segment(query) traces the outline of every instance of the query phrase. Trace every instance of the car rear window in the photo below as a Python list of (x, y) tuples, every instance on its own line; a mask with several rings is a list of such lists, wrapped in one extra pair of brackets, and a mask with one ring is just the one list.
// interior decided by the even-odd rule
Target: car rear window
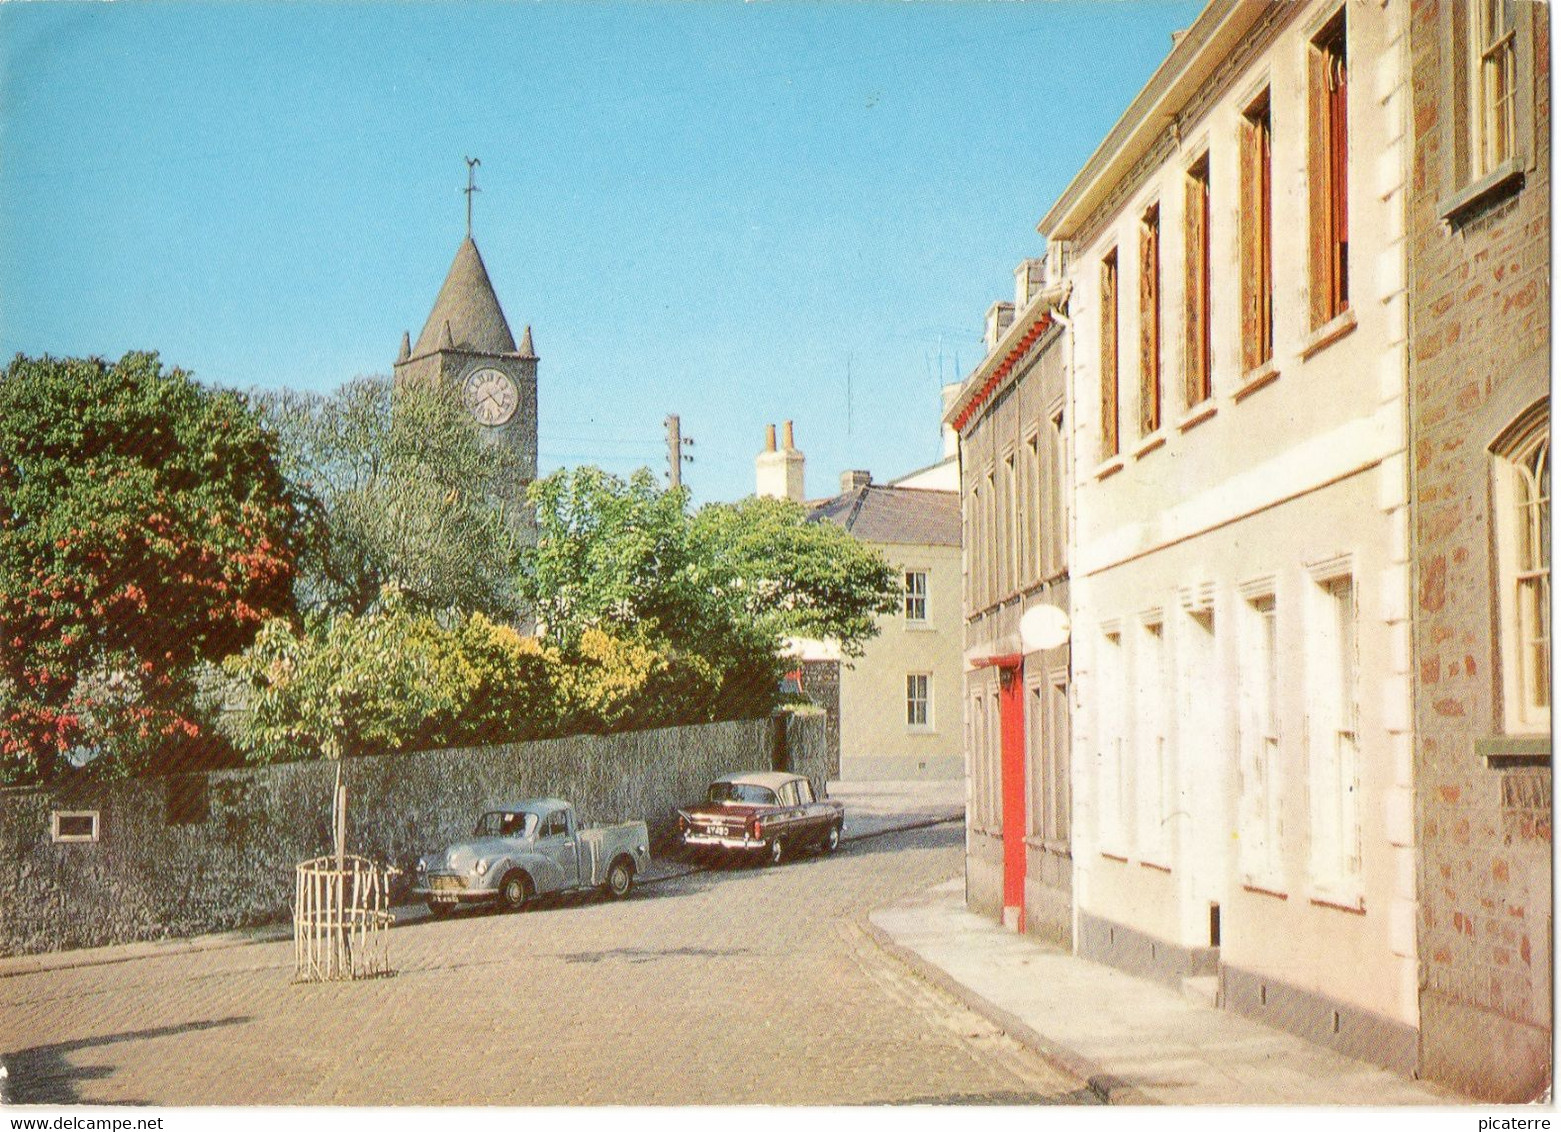
[(711, 786), (709, 792), (709, 801), (713, 803), (729, 803), (773, 805), (777, 804), (774, 791), (766, 787), (750, 784), (730, 782), (718, 782)]

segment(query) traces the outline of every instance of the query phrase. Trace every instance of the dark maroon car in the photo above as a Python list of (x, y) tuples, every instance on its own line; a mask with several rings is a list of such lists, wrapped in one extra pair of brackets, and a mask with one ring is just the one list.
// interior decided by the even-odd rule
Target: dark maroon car
[(772, 865), (780, 862), (787, 854), (814, 848), (830, 853), (839, 847), (844, 823), (844, 805), (828, 799), (815, 799), (811, 783), (805, 776), (778, 772), (755, 772), (727, 775), (711, 784), (705, 802), (679, 810), (678, 825), (683, 844), (691, 850), (708, 850), (764, 856)]

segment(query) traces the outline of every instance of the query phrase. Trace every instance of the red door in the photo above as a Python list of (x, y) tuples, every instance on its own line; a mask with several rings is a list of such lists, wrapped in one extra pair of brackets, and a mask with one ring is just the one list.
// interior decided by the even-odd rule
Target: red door
[(1000, 738), (1002, 797), (1004, 874), (1003, 898), (1005, 922), (1020, 932), (1024, 931), (1024, 904), (1026, 857), (1026, 801), (1024, 723), (1024, 686), (1022, 660), (1016, 664), (1000, 668)]

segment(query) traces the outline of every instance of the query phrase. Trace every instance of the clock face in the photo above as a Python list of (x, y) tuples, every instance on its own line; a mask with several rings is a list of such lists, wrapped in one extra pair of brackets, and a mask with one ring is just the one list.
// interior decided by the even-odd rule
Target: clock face
[(464, 402), (480, 424), (490, 426), (504, 425), (514, 414), (519, 404), (519, 392), (510, 377), (501, 371), (493, 368), (481, 368), (467, 375), (463, 387)]

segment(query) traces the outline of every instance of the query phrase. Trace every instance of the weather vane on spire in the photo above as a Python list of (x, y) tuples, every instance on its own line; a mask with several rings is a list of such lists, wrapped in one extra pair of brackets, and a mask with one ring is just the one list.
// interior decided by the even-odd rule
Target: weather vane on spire
[(464, 192), (467, 197), (467, 225), (468, 239), (472, 234), (472, 195), (480, 191), (475, 185), (475, 167), (480, 165), (480, 158), (466, 157), (464, 159), (468, 166), (468, 185)]

